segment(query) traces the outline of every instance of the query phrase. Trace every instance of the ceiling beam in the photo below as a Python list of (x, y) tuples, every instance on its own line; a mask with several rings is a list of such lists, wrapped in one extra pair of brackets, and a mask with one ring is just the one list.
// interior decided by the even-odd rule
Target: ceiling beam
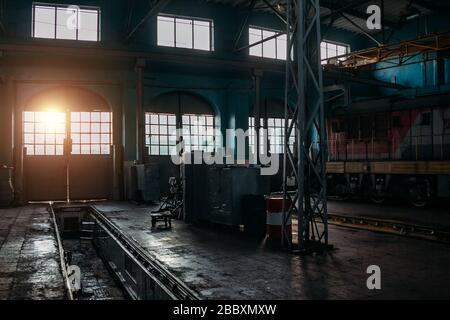
[(369, 33), (363, 28), (357, 24), (351, 19), (343, 13), (340, 13), (340, 15), (352, 25), (360, 31), (360, 32), (373, 41), (379, 46), (382, 44), (373, 36)]
[(163, 9), (170, 1), (171, 0), (156, 0), (156, 1), (152, 7), (137, 25), (130, 31), (126, 37), (125, 42), (128, 42), (135, 33), (151, 18)]
[(270, 3), (266, 0), (262, 0), (272, 11), (284, 24), (287, 24), (285, 17), (283, 17), (281, 13)]
[[(334, 2), (327, 0), (321, 0), (320, 3), (321, 7), (328, 8), (329, 10), (334, 11), (339, 14), (344, 13), (353, 17), (361, 19), (365, 21), (368, 19), (369, 15), (365, 12), (354, 9), (354, 7), (358, 5), (357, 3), (361, 2), (359, 5), (363, 4), (368, 1), (354, 1), (352, 6), (347, 5), (347, 6), (342, 7)], [(395, 29), (398, 28), (398, 23), (394, 22), (390, 20), (384, 19), (384, 23), (387, 27)], [(331, 18), (328, 14), (325, 18)], [(335, 15), (333, 12), (331, 14)]]
[(241, 25), (240, 29), (235, 41), (234, 46), (234, 50), (236, 50), (238, 46), (246, 27), (247, 27), (248, 21), (256, 2), (256, 0), (251, 0), (250, 4), (249, 5), (248, 11), (245, 18)]
[[(449, 10), (449, 6), (445, 6), (438, 4), (434, 1), (417, 0), (413, 0), (413, 4), (415, 4), (421, 7), (434, 12), (444, 12), (448, 10)], [(442, 3), (446, 3), (444, 0)]]

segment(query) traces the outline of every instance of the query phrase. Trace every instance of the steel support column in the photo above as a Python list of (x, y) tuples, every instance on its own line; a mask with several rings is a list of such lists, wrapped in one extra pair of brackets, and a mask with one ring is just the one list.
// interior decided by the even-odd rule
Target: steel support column
[[(313, 244), (321, 243), (328, 244), (327, 206), (326, 189), (326, 174), (325, 170), (326, 154), (326, 138), (322, 70), (320, 55), (321, 32), (320, 27), (320, 7), (319, 0), (287, 0), (287, 32), (288, 44), (286, 70), (285, 112), (285, 157), (284, 162), (283, 241), (283, 245), (292, 245), (288, 221), (297, 213), (298, 219), (298, 250), (302, 253), (313, 249)], [(291, 169), (296, 181), (296, 189), (292, 192), (288, 192), (287, 177), (291, 175)], [(293, 131), (296, 135), (296, 143), (293, 151), (289, 147), (289, 137)], [(294, 119), (289, 126), (288, 118)], [(323, 222), (319, 226), (318, 221)]]
[(144, 70), (146, 63), (146, 59), (137, 59), (135, 70), (136, 68), (136, 130), (137, 160), (139, 164), (144, 163), (145, 141), (144, 142), (145, 136), (144, 124), (143, 97), (144, 93), (143, 92), (144, 89), (143, 84), (143, 76)]

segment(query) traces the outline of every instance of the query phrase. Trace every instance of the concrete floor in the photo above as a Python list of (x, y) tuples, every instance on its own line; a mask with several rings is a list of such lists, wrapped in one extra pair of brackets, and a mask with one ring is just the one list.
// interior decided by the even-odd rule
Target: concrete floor
[[(337, 249), (324, 255), (302, 257), (264, 248), (261, 241), (252, 240), (241, 234), (224, 229), (203, 228), (176, 221), (172, 230), (151, 230), (149, 208), (139, 207), (126, 203), (104, 203), (96, 205), (118, 226), (203, 298), (208, 299), (421, 299), (450, 298), (450, 246), (432, 242), (339, 227), (330, 226), (330, 241)], [(35, 206), (0, 210), (0, 299), (65, 299), (64, 286), (59, 266), (59, 260), (54, 233), (49, 214), (44, 206)], [(382, 291), (371, 291), (366, 288), (366, 268), (370, 265), (381, 266), (382, 278)], [(330, 212), (339, 210), (350, 213), (351, 203), (330, 203)], [(355, 207), (359, 211), (371, 214), (384, 211), (361, 203)], [(401, 216), (397, 209), (393, 214)]]
[(58, 249), (50, 216), (45, 206), (28, 206), (28, 207), (9, 209), (0, 209), (0, 300), (57, 299), (65, 299), (65, 293), (63, 279), (60, 270)]
[[(123, 203), (97, 204), (98, 209), (106, 213), (117, 226), (137, 242), (203, 298), (210, 299), (421, 299), (450, 298), (450, 246), (432, 242), (339, 227), (330, 227), (330, 243), (334, 244), (337, 249), (322, 256), (310, 256), (302, 257), (263, 248), (260, 241), (252, 241), (240, 234), (227, 231), (198, 227), (175, 221), (172, 230), (151, 230), (149, 209)], [(382, 291), (369, 291), (366, 286), (367, 275), (366, 270), (369, 265), (379, 265), (382, 273)]]

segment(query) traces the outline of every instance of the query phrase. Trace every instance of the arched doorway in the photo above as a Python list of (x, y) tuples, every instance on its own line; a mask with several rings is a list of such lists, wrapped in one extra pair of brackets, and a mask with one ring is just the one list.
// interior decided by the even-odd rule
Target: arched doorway
[(113, 157), (112, 146), (112, 113), (108, 104), (102, 97), (88, 90), (78, 87), (58, 87), (46, 90), (35, 95), (24, 105), (22, 118), (24, 171), (24, 187), (25, 197), (28, 201), (108, 199), (112, 198)]
[(188, 151), (200, 150), (210, 152), (215, 150), (216, 144), (215, 129), (217, 128), (215, 111), (213, 107), (210, 103), (201, 97), (187, 92), (170, 92), (159, 96), (153, 99), (145, 108), (145, 143), (147, 151), (145, 154), (146, 163), (158, 163), (160, 171), (161, 190), (163, 194), (167, 193), (167, 182), (170, 176), (179, 176), (179, 168), (171, 162), (170, 155), (175, 153), (175, 148), (177, 141), (175, 130), (182, 129), (182, 137), (185, 143), (185, 150)]

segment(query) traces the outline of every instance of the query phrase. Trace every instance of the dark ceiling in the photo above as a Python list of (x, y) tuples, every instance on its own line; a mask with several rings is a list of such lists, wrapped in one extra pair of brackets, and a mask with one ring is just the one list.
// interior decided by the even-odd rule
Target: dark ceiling
[[(368, 15), (366, 12), (368, 6), (372, 4), (377, 4), (381, 6), (382, 0), (320, 0), (321, 10), (322, 22), (326, 24), (333, 23), (332, 27), (359, 33), (363, 33), (359, 27), (366, 29), (366, 22)], [(390, 28), (396, 28), (409, 17), (420, 15), (428, 15), (434, 12), (450, 12), (450, 1), (434, 0), (384, 0), (384, 11), (385, 27)], [(284, 15), (286, 0), (255, 0), (255, 10), (271, 11), (275, 10)], [(204, 0), (207, 2), (221, 3), (227, 5), (245, 8), (249, 6), (252, 0)]]

